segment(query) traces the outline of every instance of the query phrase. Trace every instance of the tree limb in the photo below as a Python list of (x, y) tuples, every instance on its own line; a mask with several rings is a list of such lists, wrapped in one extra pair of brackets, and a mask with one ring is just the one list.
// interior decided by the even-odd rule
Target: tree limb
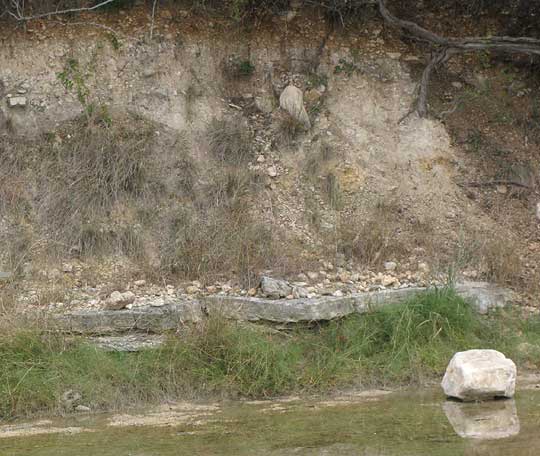
[(379, 10), (384, 20), (393, 27), (403, 30), (419, 41), (426, 42), (435, 48), (435, 52), (424, 70), (421, 80), (416, 109), (420, 117), (426, 117), (428, 113), (427, 101), (428, 97), (429, 82), (432, 71), (438, 66), (445, 63), (448, 59), (457, 54), (470, 52), (485, 51), (508, 53), (516, 53), (540, 56), (540, 40), (528, 37), (509, 37), (505, 36), (485, 37), (448, 38), (440, 36), (410, 21), (400, 19), (391, 14), (385, 4), (385, 0), (378, 0)]
[(10, 15), (20, 22), (60, 15), (72, 13), (91, 11), (98, 9), (102, 7), (117, 0), (105, 0), (93, 6), (89, 7), (71, 8), (72, 9), (57, 10), (30, 16), (25, 16), (23, 10), (21, 6), (20, 0), (12, 0), (11, 2), (16, 12), (10, 11), (9, 12)]

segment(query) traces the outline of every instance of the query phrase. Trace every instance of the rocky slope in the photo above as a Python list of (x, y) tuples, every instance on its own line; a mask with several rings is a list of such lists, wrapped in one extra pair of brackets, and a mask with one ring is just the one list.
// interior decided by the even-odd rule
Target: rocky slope
[[(0, 191), (0, 270), (11, 271), (16, 279), (15, 301), (28, 305), (76, 308), (114, 306), (115, 292), (134, 292), (137, 296), (216, 294), (257, 295), (258, 275), (288, 276), (307, 297), (440, 283), (450, 274), (494, 280), (516, 286), (536, 280), (530, 266), (530, 238), (526, 239), (471, 197), (471, 189), (458, 184), (468, 177), (488, 174), (462, 144), (456, 143), (454, 124), (406, 116), (415, 97), (416, 70), (423, 57), (420, 50), (402, 41), (376, 19), (355, 30), (330, 30), (321, 16), (297, 13), (275, 17), (251, 32), (236, 29), (221, 21), (202, 24), (198, 18), (161, 9), (150, 41), (144, 15), (136, 9), (127, 14), (113, 14), (100, 18), (115, 34), (90, 26), (36, 22), (27, 32), (4, 30), (0, 50), (0, 144), (2, 157)], [(123, 184), (109, 185), (119, 174), (110, 159), (86, 188), (79, 185), (87, 170), (77, 167), (89, 122), (95, 131), (107, 130), (103, 141), (115, 143), (110, 151), (129, 150), (128, 165), (136, 169)], [(293, 85), (303, 97), (301, 110), (287, 112), (281, 94)], [(97, 197), (79, 202), (75, 195), (109, 187), (106, 202), (86, 213)], [(518, 210), (531, 227), (537, 222), (530, 204)], [(104, 248), (98, 253), (87, 247), (102, 242)], [(466, 89), (459, 81), (450, 90)], [(50, 211), (65, 200), (60, 212)], [(520, 96), (535, 96), (531, 90)]]

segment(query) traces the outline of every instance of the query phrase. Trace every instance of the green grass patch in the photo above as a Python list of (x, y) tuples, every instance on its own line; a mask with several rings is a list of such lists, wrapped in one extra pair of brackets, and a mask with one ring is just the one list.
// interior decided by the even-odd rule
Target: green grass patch
[(416, 297), (400, 305), (390, 306), (379, 311), (321, 324), (280, 331), (267, 327), (234, 323), (218, 318), (210, 318), (204, 324), (188, 329), (180, 336), (171, 336), (167, 344), (158, 349), (134, 353), (110, 353), (96, 348), (79, 339), (27, 330), (7, 332), (0, 336), (0, 416), (6, 418), (42, 412), (63, 413), (61, 395), (71, 389), (81, 394), (83, 403), (95, 409), (115, 409), (172, 399), (219, 395), (251, 397), (264, 397), (292, 393), (329, 391), (338, 388), (418, 384), (441, 377), (450, 358), (457, 351), (474, 348), (489, 348), (498, 349), (514, 359), (519, 367), (534, 367), (540, 359), (540, 318), (519, 319), (516, 315), (501, 312), (489, 317), (476, 316), (470, 305), (450, 290), (436, 290)]

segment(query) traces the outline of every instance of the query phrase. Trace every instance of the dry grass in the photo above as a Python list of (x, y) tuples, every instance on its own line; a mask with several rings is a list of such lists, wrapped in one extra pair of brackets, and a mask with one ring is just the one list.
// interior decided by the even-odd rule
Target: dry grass
[(304, 131), (305, 133), (305, 128), (303, 124), (295, 118), (285, 112), (280, 112), (279, 115), (276, 134), (279, 139), (280, 143), (285, 146), (291, 146), (299, 137)]
[(343, 201), (343, 197), (340, 186), (339, 181), (337, 177), (333, 172), (329, 172), (324, 179), (324, 193), (327, 199), (329, 205), (331, 209), (335, 210), (339, 210), (341, 208)]
[(407, 247), (399, 235), (402, 223), (401, 209), (395, 201), (382, 200), (377, 203), (365, 217), (361, 216), (358, 212), (342, 215), (337, 230), (337, 251), (343, 253), (346, 257), (355, 259), (363, 264), (374, 265), (380, 263), (388, 258), (401, 255), (407, 251)]
[[(103, 250), (135, 252), (140, 245), (136, 230), (131, 226), (119, 224), (116, 220), (111, 224), (110, 214), (115, 207), (143, 201), (151, 194), (159, 192), (159, 184), (153, 173), (150, 149), (153, 127), (140, 119), (116, 118), (111, 125), (81, 119), (56, 135), (48, 135), (35, 152), (41, 158), (38, 166), (34, 163), (25, 163), (13, 179), (18, 180), (26, 192), (22, 191), (24, 206), (29, 208), (29, 215), (39, 223), (50, 241), (50, 247), (63, 252), (74, 251), (83, 254), (92, 254)], [(21, 201), (11, 199), (5, 210), (14, 209), (21, 205)], [(25, 150), (15, 150), (15, 157), (24, 156)], [(31, 194), (31, 181), (35, 179), (36, 190)]]
[(501, 232), (483, 232), (475, 229), (471, 232), (461, 232), (448, 268), (457, 279), (465, 269), (475, 269), (487, 280), (502, 284), (515, 284), (520, 282), (521, 272), (521, 262), (519, 256), (519, 247), (517, 241), (511, 237)]
[(227, 164), (234, 165), (238, 165), (245, 164), (252, 156), (251, 146), (252, 136), (247, 127), (241, 118), (228, 118), (222, 120), (214, 119), (210, 124), (207, 131), (207, 136), (210, 149), (212, 156), (216, 159)]
[(259, 270), (272, 264), (275, 253), (274, 239), (270, 229), (255, 219), (249, 210), (249, 199), (254, 191), (254, 176), (241, 168), (232, 167), (215, 174), (205, 190), (204, 196), (197, 201), (196, 205), (190, 207), (186, 206), (172, 214), (167, 223), (169, 231), (161, 243), (161, 261), (164, 272), (174, 274), (189, 279), (200, 279), (206, 282), (221, 276), (234, 275), (248, 286), (254, 284)]

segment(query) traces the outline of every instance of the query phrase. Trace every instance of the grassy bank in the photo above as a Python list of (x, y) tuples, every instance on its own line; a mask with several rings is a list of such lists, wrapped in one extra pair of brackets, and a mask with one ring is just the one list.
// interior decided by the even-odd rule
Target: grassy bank
[(521, 320), (514, 316), (499, 313), (488, 318), (477, 316), (468, 304), (449, 290), (439, 290), (415, 298), (400, 306), (390, 307), (378, 312), (313, 326), (281, 331), (259, 326), (241, 325), (218, 319), (210, 319), (203, 325), (188, 330), (181, 336), (171, 336), (167, 344), (157, 350), (129, 354), (105, 352), (78, 340), (55, 334), (41, 334), (34, 330), (10, 330), (0, 335), (0, 417), (7, 418), (43, 411), (62, 412), (61, 397), (65, 391), (72, 390), (82, 394), (82, 403), (96, 409), (111, 409), (172, 399), (219, 395), (257, 397), (303, 392), (328, 391), (344, 387), (394, 386), (400, 384), (418, 384), (440, 377), (454, 351), (472, 348), (492, 348), (500, 350), (515, 360), (519, 367), (530, 367), (540, 359), (540, 319)]

